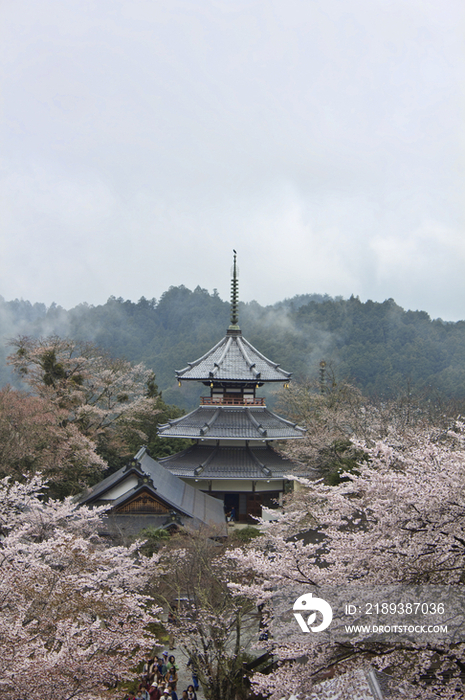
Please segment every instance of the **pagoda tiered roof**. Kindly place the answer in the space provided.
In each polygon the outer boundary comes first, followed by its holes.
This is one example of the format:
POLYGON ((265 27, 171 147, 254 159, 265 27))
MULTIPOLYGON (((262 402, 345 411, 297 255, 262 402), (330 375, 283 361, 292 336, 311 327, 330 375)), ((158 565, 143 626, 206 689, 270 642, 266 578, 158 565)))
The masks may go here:
POLYGON ((188 367, 175 372, 178 380, 192 380, 206 382, 239 382, 243 383, 286 382, 290 379, 291 373, 284 370, 277 364, 268 359, 249 343, 242 335, 240 330, 228 330, 227 335, 204 355, 195 361, 188 363, 188 367))
POLYGON ((198 439, 282 440, 302 437, 306 430, 277 415, 263 406, 240 406, 210 405, 208 406, 201 406, 185 416, 179 418, 159 427, 159 436, 198 439))
POLYGON ((198 480, 231 479, 263 480, 282 479, 293 470, 294 465, 276 452, 268 445, 254 447, 246 446, 235 447, 218 445, 204 445, 200 443, 174 455, 159 460, 161 464, 173 474, 183 479, 190 478, 198 480))

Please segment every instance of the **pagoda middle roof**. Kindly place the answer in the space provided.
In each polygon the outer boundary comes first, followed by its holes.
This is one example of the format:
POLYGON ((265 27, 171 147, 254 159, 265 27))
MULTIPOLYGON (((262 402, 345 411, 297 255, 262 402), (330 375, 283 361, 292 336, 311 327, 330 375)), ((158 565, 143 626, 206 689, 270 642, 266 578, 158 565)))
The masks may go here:
POLYGON ((284 382, 290 379, 291 373, 284 370, 277 364, 265 357, 244 338, 239 330, 230 332, 203 356, 193 362, 189 362, 187 367, 176 372, 177 380, 256 382, 284 382))
POLYGON ((187 415, 159 426, 159 436, 166 437, 201 439, 283 440, 304 437, 305 429, 273 413, 264 406, 251 407, 243 406, 213 406, 201 406, 187 415))

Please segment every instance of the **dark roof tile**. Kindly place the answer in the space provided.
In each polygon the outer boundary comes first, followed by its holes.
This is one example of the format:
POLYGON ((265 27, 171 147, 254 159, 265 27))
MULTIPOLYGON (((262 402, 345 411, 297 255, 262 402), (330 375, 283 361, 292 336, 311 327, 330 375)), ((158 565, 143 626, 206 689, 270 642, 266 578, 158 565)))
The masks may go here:
POLYGON ((269 446, 259 447, 234 447, 194 445, 186 450, 160 460, 161 464, 173 474, 182 478, 211 479, 251 479, 258 480, 281 479, 293 471, 293 463, 285 459, 269 446))
POLYGON ((303 437, 306 430, 284 419, 262 406, 253 407, 241 406, 201 406, 188 414, 159 427, 159 434, 163 437, 170 437, 199 439, 206 438, 210 439, 283 440, 303 437))
POLYGON ((233 334, 228 334, 202 357, 191 363, 185 368, 175 372, 178 380, 214 381, 269 382, 284 382, 290 379, 291 373, 284 370, 277 364, 269 360, 250 344, 238 331, 233 334))
MULTIPOLYGON (((91 489, 90 493, 81 499, 81 503, 103 502, 107 501, 106 494, 119 484, 124 488, 124 481, 129 479, 133 473, 136 476, 146 475, 151 481, 156 495, 169 506, 200 522, 213 525, 225 531, 225 521, 223 503, 184 482, 159 462, 151 458, 144 446, 136 455, 134 459, 139 465, 129 469, 124 467, 108 477, 91 489)), ((139 490, 135 486, 131 486, 128 481, 128 489, 124 491, 111 503, 115 505, 125 500, 139 490)), ((152 488, 150 484, 146 488, 152 488)))

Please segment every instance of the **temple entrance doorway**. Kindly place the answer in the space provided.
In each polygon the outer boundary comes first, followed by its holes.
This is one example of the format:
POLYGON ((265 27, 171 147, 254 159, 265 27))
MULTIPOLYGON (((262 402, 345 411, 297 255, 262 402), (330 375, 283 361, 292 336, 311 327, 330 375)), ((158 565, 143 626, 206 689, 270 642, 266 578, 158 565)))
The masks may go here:
POLYGON ((235 521, 239 521, 239 494, 231 493, 224 493, 224 506, 226 515, 230 514, 233 507, 234 508, 235 514, 235 521))

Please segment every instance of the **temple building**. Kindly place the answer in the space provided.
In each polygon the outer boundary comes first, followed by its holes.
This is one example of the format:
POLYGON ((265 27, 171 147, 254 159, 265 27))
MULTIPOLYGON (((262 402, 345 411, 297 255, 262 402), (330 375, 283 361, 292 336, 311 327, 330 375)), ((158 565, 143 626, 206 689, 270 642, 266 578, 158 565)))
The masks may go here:
POLYGON ((304 437, 305 430, 268 409, 264 398, 257 396, 257 389, 268 383, 288 385, 291 374, 264 356, 245 339, 238 324, 238 283, 235 252, 231 288, 231 323, 224 338, 201 357, 175 373, 179 382, 200 382, 209 388, 209 395, 201 397, 199 408, 184 416, 159 427, 159 434, 163 437, 191 438, 196 443, 180 453, 158 460, 165 468, 185 482, 223 501, 227 513, 234 508, 236 519, 245 523, 262 514, 262 506, 273 507, 280 502, 287 486, 286 476, 292 471, 294 465, 273 449, 272 442, 304 437))
POLYGON ((149 455, 146 448, 142 447, 132 460, 124 467, 115 472, 87 491, 80 499, 80 504, 91 506, 105 505, 110 507, 105 517, 101 534, 109 536, 117 541, 121 538, 125 541, 138 535, 141 530, 148 527, 161 528, 171 531, 181 526, 197 529, 207 527, 217 537, 227 536, 227 528, 222 504, 216 499, 190 486, 171 474, 149 455))

